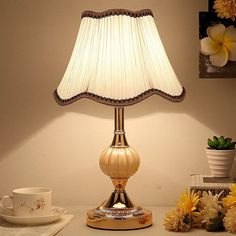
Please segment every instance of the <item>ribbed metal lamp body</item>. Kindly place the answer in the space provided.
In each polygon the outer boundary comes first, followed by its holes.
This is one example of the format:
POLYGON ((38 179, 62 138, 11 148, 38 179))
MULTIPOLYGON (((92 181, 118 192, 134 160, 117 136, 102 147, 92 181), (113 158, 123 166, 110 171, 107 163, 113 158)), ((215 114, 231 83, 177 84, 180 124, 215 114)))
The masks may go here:
POLYGON ((129 146, 120 147, 116 147, 110 146, 104 150, 101 155, 100 160, 100 167, 101 169, 104 173, 112 178, 128 178, 133 175, 135 174, 139 167, 140 162, 139 155, 135 152, 133 148, 129 146))

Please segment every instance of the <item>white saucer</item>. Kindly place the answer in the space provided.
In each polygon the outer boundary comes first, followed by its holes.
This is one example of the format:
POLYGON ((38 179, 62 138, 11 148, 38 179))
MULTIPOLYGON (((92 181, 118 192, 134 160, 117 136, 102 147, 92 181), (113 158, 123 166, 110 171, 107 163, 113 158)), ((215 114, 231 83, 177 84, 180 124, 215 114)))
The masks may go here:
POLYGON ((64 208, 53 206, 52 207, 52 212, 50 215, 42 216, 31 216, 25 217, 19 216, 15 216, 5 213, 1 213, 0 216, 3 219, 8 222, 13 224, 26 225, 38 225, 47 224, 55 221, 59 219, 62 215, 66 213, 66 209, 64 208))

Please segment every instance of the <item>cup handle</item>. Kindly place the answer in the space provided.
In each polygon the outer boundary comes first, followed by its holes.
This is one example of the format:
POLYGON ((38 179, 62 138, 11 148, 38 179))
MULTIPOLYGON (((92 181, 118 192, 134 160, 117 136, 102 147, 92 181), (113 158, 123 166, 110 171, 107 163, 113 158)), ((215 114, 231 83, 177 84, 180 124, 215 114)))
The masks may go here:
POLYGON ((6 199, 10 199, 12 203, 12 198, 14 197, 11 196, 4 196, 0 198, 0 207, 3 211, 13 214, 13 207, 12 209, 8 207, 6 207, 4 206, 4 202, 6 199))

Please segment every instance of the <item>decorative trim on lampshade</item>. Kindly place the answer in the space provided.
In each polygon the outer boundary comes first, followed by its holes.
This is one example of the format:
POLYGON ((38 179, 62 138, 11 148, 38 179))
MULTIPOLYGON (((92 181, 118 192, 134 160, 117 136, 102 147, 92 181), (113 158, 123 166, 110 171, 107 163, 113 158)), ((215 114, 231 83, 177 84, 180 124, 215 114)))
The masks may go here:
POLYGON ((149 9, 145 9, 137 11, 133 11, 125 9, 110 9, 102 12, 86 11, 85 10, 82 14, 81 18, 86 17, 97 18, 97 19, 106 17, 110 16, 119 15, 126 15, 132 17, 140 17, 144 16, 149 15, 153 16, 153 14, 151 10, 149 9))
POLYGON ((69 99, 64 99, 64 100, 60 98, 57 92, 57 90, 55 90, 53 94, 56 101, 59 105, 63 106, 68 105, 74 102, 83 98, 87 98, 106 105, 117 106, 126 106, 133 105, 140 102, 149 97, 155 94, 160 96, 170 101, 175 102, 181 102, 184 98, 186 94, 186 90, 183 86, 183 91, 180 96, 172 96, 161 91, 156 89, 152 89, 148 90, 141 94, 135 97, 128 99, 123 99, 119 100, 98 96, 94 94, 85 92, 77 95, 69 99))
POLYGON ((133 11, 122 9, 112 9, 102 12, 85 11, 82 15, 81 24, 72 54, 68 65, 62 80, 60 84, 54 93, 55 100, 61 105, 68 105, 82 98, 88 98, 103 104, 115 106, 125 106, 134 104, 139 102, 154 94, 157 94, 171 101, 178 102, 183 100, 185 96, 185 89, 180 83, 170 63, 163 46, 153 18, 152 10, 146 9, 138 11, 133 11))

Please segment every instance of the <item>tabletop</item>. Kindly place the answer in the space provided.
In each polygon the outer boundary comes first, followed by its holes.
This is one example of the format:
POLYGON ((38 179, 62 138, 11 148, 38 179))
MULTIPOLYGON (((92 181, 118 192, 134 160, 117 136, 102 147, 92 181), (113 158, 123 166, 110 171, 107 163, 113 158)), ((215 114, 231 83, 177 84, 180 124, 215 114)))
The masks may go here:
POLYGON ((182 233, 170 232, 164 229, 163 224, 163 218, 165 214, 171 207, 145 207, 153 211, 153 226, 143 229, 123 231, 102 230, 90 228, 86 224, 86 212, 93 207, 83 206, 67 206, 68 214, 74 214, 75 216, 68 225, 57 234, 57 236, 94 236, 92 235, 101 236, 141 236, 158 236, 156 235, 163 236, 175 236, 173 235, 179 236, 183 235, 188 236, 186 235, 207 236, 217 234, 217 236, 222 236, 233 235, 226 232, 216 232, 218 233, 208 232, 203 229, 194 229, 186 233, 182 233))

